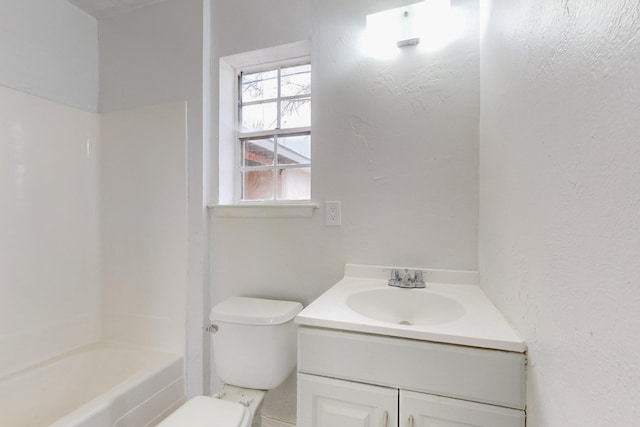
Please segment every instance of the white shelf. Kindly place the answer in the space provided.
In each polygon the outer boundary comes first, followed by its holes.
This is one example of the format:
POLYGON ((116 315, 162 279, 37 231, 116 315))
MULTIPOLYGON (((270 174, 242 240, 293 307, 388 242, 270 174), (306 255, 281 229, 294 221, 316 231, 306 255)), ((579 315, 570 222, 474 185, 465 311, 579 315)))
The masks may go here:
POLYGON ((302 203, 298 204, 246 204, 224 205, 215 205, 209 207, 215 216, 221 218, 312 218, 315 209, 318 209, 318 205, 314 203, 302 203))

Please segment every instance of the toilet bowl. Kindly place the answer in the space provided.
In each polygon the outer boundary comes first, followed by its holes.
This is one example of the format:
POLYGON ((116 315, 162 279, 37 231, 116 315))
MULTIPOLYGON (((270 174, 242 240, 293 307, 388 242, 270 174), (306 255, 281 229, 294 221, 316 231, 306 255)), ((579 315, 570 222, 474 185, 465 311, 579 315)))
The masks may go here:
POLYGON ((161 422, 157 425, 163 427, 212 427, 216 426, 225 427, 251 427, 251 417, 250 410, 246 407, 238 403, 228 401, 204 396, 192 398, 161 422))
POLYGON ((199 396, 191 399, 171 414, 157 426, 164 427, 260 427, 260 411, 266 391, 242 388, 226 385, 222 390, 210 397, 204 396, 199 396))
POLYGON ((233 297, 214 306, 210 313, 212 356, 216 374, 226 385, 211 397, 199 396, 191 399, 157 425, 161 427, 260 427, 260 410, 267 390, 277 387, 291 374, 296 364, 296 332, 293 320, 303 307, 297 302, 241 297, 233 297))

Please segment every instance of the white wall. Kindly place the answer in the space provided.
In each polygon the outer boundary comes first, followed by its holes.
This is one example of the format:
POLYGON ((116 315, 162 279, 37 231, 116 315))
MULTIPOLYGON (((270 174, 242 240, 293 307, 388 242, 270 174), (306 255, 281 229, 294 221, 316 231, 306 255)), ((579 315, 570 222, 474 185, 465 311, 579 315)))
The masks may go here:
POLYGON ((488 9, 486 31, 482 44, 482 113, 480 153, 480 268, 483 286, 529 344, 528 391, 528 427, 570 426, 623 426, 637 425, 640 390, 640 309, 640 143, 640 81, 637 74, 640 61, 640 6, 634 1, 580 2, 485 0, 488 9))
MULTIPOLYGON (((478 57, 473 24, 464 40, 428 56, 408 50, 392 63, 363 57, 357 46, 365 14, 399 5, 391 0, 214 1, 212 54, 215 65, 219 56, 312 38, 314 69, 314 200, 343 200, 343 227, 325 228, 322 209, 311 219, 212 219, 212 299, 204 288, 202 187, 202 69, 203 6, 200 0, 170 0, 126 14, 100 21, 100 109, 122 118, 137 117, 129 108, 187 100, 187 225, 166 241, 187 240, 188 301, 187 336, 189 393, 198 393, 202 380, 202 322, 210 303, 238 293, 310 301, 340 277, 344 262, 404 264, 444 268, 476 268, 477 186, 478 57)), ((635 355, 639 349, 640 257, 640 148, 633 138, 638 132, 639 5, 625 0, 577 2, 484 0, 488 12, 482 48, 479 263, 483 286, 528 342, 530 349, 528 412, 530 426, 585 425, 619 426, 636 423, 640 378, 635 355)), ((96 116, 60 104, 94 112, 97 108, 98 52, 95 20, 61 0, 4 0, 0 15, 0 84, 53 100, 58 104, 0 88, 0 234, 0 375, 98 338, 100 328, 98 204, 98 128, 96 116)), ((136 230, 150 200, 133 197, 132 206, 106 199, 110 220, 124 208, 138 209, 127 229, 136 230)), ((143 307, 159 294, 147 287, 134 295, 143 307)), ((108 165, 132 160, 113 145, 108 165)), ((128 304, 106 290, 110 308, 128 304)), ((125 175, 142 179, 146 175, 129 163, 125 175)), ((166 166, 175 172, 186 158, 178 156, 166 166)), ((149 243, 132 235, 118 244, 149 243)), ((453 1, 474 13, 474 1, 453 1)), ((130 188, 121 182, 122 190, 116 197, 132 196, 130 188)), ((127 267, 130 258, 108 264, 127 267)), ((177 189, 169 199, 184 199, 177 189)), ((216 106, 212 134, 217 135, 216 106)), ((295 392, 289 383, 281 395, 295 392)), ((108 180, 117 179, 111 165, 108 180)), ((138 277, 153 270, 133 271, 138 277)), ((147 275, 145 285, 158 281, 147 275)))
MULTIPOLYGON (((168 0, 121 14, 101 18, 98 22, 100 66, 100 83, 99 108, 101 112, 128 109, 134 106, 146 106, 190 98, 202 103, 202 0, 168 0)), ((195 134, 201 134, 201 128, 195 134)))
POLYGON ((101 159, 102 272, 104 325, 103 334, 106 339, 127 342, 181 354, 185 353, 185 330, 187 286, 186 115, 186 103, 174 103, 151 107, 101 114, 101 138, 103 149, 101 159))
MULTIPOLYGON (((477 131, 479 100, 479 76, 476 11, 472 1, 453 2, 471 13, 467 36, 440 51, 428 54, 410 50, 395 61, 385 62, 366 57, 359 49, 359 38, 364 28, 365 15, 393 6, 392 2, 348 2, 318 1, 304 9, 275 4, 245 2, 217 2, 214 7, 214 64, 220 56, 313 37, 312 60, 314 69, 313 154, 313 201, 341 200, 343 226, 326 228, 322 209, 311 219, 261 219, 213 218, 213 301, 238 293, 269 294, 282 297, 287 296, 308 302, 331 285, 341 275, 344 262, 396 264, 466 269, 476 269, 477 195, 477 131), (283 15, 275 32, 263 27, 239 26, 232 19, 241 9, 251 22, 253 14, 262 16, 261 4, 272 13, 283 15), (305 25, 294 25, 287 37, 280 28, 305 20, 305 25)), ((212 135, 218 135, 215 116, 212 135)), ((214 104, 217 110, 217 94, 214 90, 214 104)))
MULTIPOLYGON (((317 211, 312 219, 271 218, 267 219, 211 218, 212 304, 234 294, 295 299, 307 304, 339 279, 345 263, 404 265, 442 268, 477 269, 477 149, 479 102, 479 75, 477 6, 475 1, 454 1, 454 6, 468 12, 466 32, 461 38, 441 50, 429 53, 407 48, 396 60, 384 61, 368 57, 360 50, 360 38, 364 30, 366 15, 398 6, 397 1, 257 1, 213 2, 213 65, 222 56, 311 38, 313 75, 313 167, 312 198, 323 205, 325 200, 342 200, 342 227, 324 226, 324 207, 317 211), (242 17, 248 25, 237 25, 242 17)), ((214 89, 212 135, 217 135, 217 94, 214 89)), ((293 384, 281 393, 294 396, 293 384)), ((265 411, 279 410, 266 404, 265 411)), ((212 81, 217 82, 216 68, 212 81)), ((214 140, 213 153, 218 150, 214 140)))
MULTIPOLYGON (((477 266, 477 148, 479 104, 479 68, 477 2, 469 0, 452 1, 452 6, 467 13, 465 32, 461 38, 433 53, 407 48, 396 59, 385 61, 368 58, 361 52, 360 41, 367 14, 398 6, 397 1, 318 1, 313 2, 313 36, 312 59, 314 66, 314 200, 342 200, 342 226, 338 231, 345 262, 476 270, 477 266)), ((324 215, 317 215, 318 224, 326 234, 330 231, 322 225, 324 215)))
MULTIPOLYGON (((186 322, 187 344, 187 388, 190 396, 202 392, 203 340, 206 336, 202 328, 204 307, 209 302, 203 300, 205 276, 204 261, 204 241, 205 231, 203 199, 203 63, 203 20, 209 18, 203 16, 203 0, 167 0, 126 13, 101 18, 98 23, 100 60, 100 85, 99 108, 101 112, 111 112, 164 103, 187 102, 187 134, 186 159, 187 187, 185 196, 187 217, 186 235, 188 255, 186 271, 188 283, 186 292, 188 312, 186 322)), ((169 166, 173 168, 184 168, 184 158, 177 156, 169 166)), ((176 288, 183 288, 181 283, 175 283, 176 288)))
MULTIPOLYGON (((2 294, 0 375, 102 337, 102 295, 104 299, 104 336, 110 339, 127 340, 185 354, 185 321, 188 275, 192 272, 199 289, 189 294, 198 304, 202 304, 202 177, 201 132, 202 6, 200 1, 167 3, 136 12, 132 20, 123 15, 104 22, 101 38, 105 53, 101 61, 109 72, 103 81, 103 109, 112 111, 104 116, 102 130, 107 141, 102 167, 103 188, 99 188, 99 117, 40 99, 47 98, 95 111, 98 101, 98 41, 96 20, 61 0, 4 2, 0 16, 0 49, 6 59, 0 71, 0 83, 37 94, 38 98, 2 89, 2 176, 2 204, 10 207, 2 210, 1 277, 2 294), (196 206, 190 224, 197 255, 187 260, 187 148, 195 165, 190 166, 192 201, 196 206), (176 100, 180 103, 141 110, 113 111, 176 100), (189 100, 191 145, 187 147, 185 100, 189 100), (100 234, 105 236, 102 246, 104 252, 103 287, 100 282, 100 234), (143 62, 150 77, 137 74, 143 62), (85 79, 91 80, 92 88, 86 88, 85 79), (130 53, 142 60, 130 61, 130 53), (156 29, 151 40, 145 36, 156 29)), ((194 358, 193 390, 201 390, 202 316, 195 319, 194 358)))
POLYGON ((99 263, 98 165, 100 149, 98 119, 95 115, 0 86, 0 376, 99 339, 101 322, 99 263))
POLYGON ((0 154, 0 320, 0 376, 95 340, 100 336, 101 321, 99 267, 98 167, 99 141, 97 116, 84 111, 95 111, 98 103, 97 22, 63 0, 5 0, 0 7, 0 154))
POLYGON ((97 24, 95 19, 76 8, 64 0, 3 0, 0 9, 0 56, 2 63, 0 70, 0 84, 80 109, 95 112, 97 108, 98 80, 98 51, 97 24))
MULTIPOLYGON (((327 238, 318 227, 309 227, 309 220, 303 219, 294 220, 277 218, 260 220, 228 218, 215 218, 212 211, 210 217, 211 270, 210 293, 212 304, 230 296, 241 295, 265 296, 304 301, 310 287, 326 275, 337 277, 341 269, 341 254, 334 246, 326 245, 327 238), (310 260, 315 256, 322 258, 323 262, 312 268, 310 260), (297 254, 297 260, 307 260, 301 263, 291 262, 292 254, 297 254)), ((211 79, 212 85, 211 164, 218 165, 219 101, 218 89, 219 79, 219 57, 311 39, 311 0, 290 0, 266 1, 244 0, 230 2, 217 0, 212 2, 212 55, 211 79)), ((263 414, 283 419, 295 419, 295 375, 278 390, 268 394, 263 407, 263 414)), ((218 176, 216 168, 211 175, 212 203, 217 203, 218 176)), ((213 391, 219 389, 221 383, 212 371, 208 388, 213 391)), ((332 241, 338 238, 337 233, 333 233, 332 241)))

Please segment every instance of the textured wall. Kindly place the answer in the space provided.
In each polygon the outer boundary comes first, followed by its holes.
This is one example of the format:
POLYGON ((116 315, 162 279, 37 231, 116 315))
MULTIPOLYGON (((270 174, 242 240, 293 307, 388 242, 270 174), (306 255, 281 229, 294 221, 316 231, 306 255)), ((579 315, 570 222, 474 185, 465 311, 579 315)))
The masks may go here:
POLYGON ((640 7, 637 1, 528 1, 493 0, 484 2, 486 29, 482 43, 482 87, 480 164, 480 268, 483 287, 527 340, 530 350, 528 385, 528 427, 574 426, 628 426, 638 424, 640 388, 640 226, 640 80, 637 66, 640 62, 640 7))
POLYGON ((87 111, 95 112, 97 108, 98 84, 98 41, 96 19, 87 15, 64 0, 3 0, 0 6, 0 57, 2 61, 0 68, 0 84, 15 89, 87 111))
MULTIPOLYGON (((157 4, 137 9, 124 14, 103 17, 98 22, 100 66, 100 85, 99 108, 101 112, 121 110, 139 106, 153 105, 170 101, 183 101, 189 98, 192 104, 202 103, 202 0, 168 0, 157 4)), ((190 105, 194 115, 201 114, 201 107, 190 105)), ((201 135, 201 125, 194 134, 201 135)))
MULTIPOLYGON (((322 204, 327 200, 342 200, 342 227, 325 227, 323 207, 310 219, 214 219, 212 268, 214 300, 240 293, 261 293, 293 297, 308 303, 340 277, 345 262, 417 265, 444 268, 476 269, 477 197, 477 129, 479 106, 479 68, 476 12, 473 1, 453 2, 469 13, 466 35, 439 51, 428 53, 409 48, 393 61, 383 61, 368 57, 361 51, 360 38, 364 30, 366 15, 394 6, 391 1, 371 5, 368 1, 336 2, 326 1, 311 2, 311 13, 298 10, 299 19, 307 19, 312 28, 313 100, 313 200, 322 204), (246 269, 248 259, 253 267, 246 269)), ((249 50, 308 38, 311 34, 301 26, 287 37, 278 32, 257 32, 250 38, 245 34, 252 29, 234 25, 235 9, 253 10, 241 4, 220 2, 214 8, 214 64, 219 52, 236 53, 225 43, 233 43, 234 48, 249 50)))
MULTIPOLYGON (((463 37, 432 53, 410 48, 391 60, 374 59, 363 52, 361 44, 367 14, 399 6, 398 1, 340 0, 292 1, 288 2, 244 0, 237 2, 214 2, 213 64, 222 56, 311 38, 313 75, 312 199, 322 205, 312 218, 212 218, 212 303, 233 295, 246 295, 289 298, 308 303, 340 279, 345 263, 390 264, 444 268, 477 269, 477 149, 479 102, 479 75, 477 5, 474 1, 453 1, 454 6, 466 13, 467 21, 463 37), (327 227, 324 223, 324 204, 326 200, 342 200, 342 227, 327 227), (256 25, 237 26, 239 15, 256 25), (271 14, 282 17, 277 20, 263 19, 271 14)), ((214 113, 213 135, 218 135, 214 113)), ((296 393, 289 383, 290 396, 296 393)), ((214 90, 214 106, 218 95, 214 90)))
MULTIPOLYGON (((341 269, 339 251, 332 251, 325 239, 334 240, 337 233, 327 236, 317 227, 309 227, 308 220, 278 218, 257 219, 217 218, 210 213, 210 236, 211 250, 210 263, 211 275, 210 292, 212 304, 234 295, 246 295, 301 300, 301 296, 328 275, 339 276, 341 269)), ((218 62, 220 57, 309 39, 311 30, 310 0, 273 0, 269 1, 241 0, 230 2, 222 0, 214 0, 212 4, 212 110, 212 128, 211 165, 218 165, 218 71, 218 62), (241 19, 248 25, 238 25, 241 19)), ((295 419, 296 395, 295 374, 284 385, 268 394, 263 407, 263 414, 285 420, 295 419)), ((209 388, 214 391, 222 386, 212 369, 209 388)), ((218 190, 218 172, 216 167, 212 172, 212 190, 218 190)), ((211 196, 213 203, 218 200, 215 194, 211 196)))
MULTIPOLYGON (((477 150, 479 103, 479 67, 477 5, 476 1, 458 0, 451 5, 466 16, 464 31, 459 38, 434 51, 406 48, 394 59, 382 60, 369 57, 363 53, 361 42, 367 14, 399 6, 395 1, 368 2, 313 1, 313 35, 312 58, 314 65, 314 200, 342 200, 342 227, 337 231, 345 261, 352 263, 402 265, 475 270, 477 266, 477 150)), ((322 210, 316 223, 326 232, 322 210)))

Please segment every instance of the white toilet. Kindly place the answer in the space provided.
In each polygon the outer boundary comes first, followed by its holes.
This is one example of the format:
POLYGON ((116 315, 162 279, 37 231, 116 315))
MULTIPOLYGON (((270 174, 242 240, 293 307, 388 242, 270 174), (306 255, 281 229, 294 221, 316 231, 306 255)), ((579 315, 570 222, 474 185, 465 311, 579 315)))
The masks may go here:
POLYGON ((191 399, 179 408, 157 426, 161 427, 259 427, 262 402, 267 390, 277 387, 291 374, 296 364, 296 332, 293 320, 303 307, 297 302, 241 297, 233 297, 214 306, 210 314, 212 325, 212 332, 211 336, 213 360, 216 375, 225 383, 224 388, 211 397, 201 396, 191 399))

